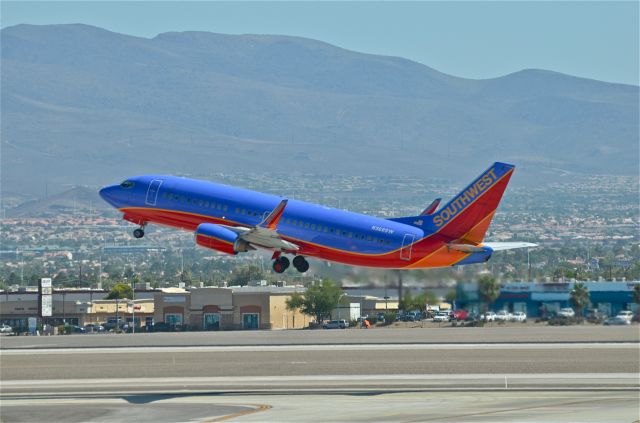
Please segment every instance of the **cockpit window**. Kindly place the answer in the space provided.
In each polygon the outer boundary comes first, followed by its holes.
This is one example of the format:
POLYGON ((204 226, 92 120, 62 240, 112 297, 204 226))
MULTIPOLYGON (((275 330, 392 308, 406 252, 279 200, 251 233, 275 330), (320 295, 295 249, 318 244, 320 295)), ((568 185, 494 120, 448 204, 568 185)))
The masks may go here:
POLYGON ((120 185, 122 188, 127 189, 132 188, 135 184, 134 182, 129 180, 124 180, 120 185))

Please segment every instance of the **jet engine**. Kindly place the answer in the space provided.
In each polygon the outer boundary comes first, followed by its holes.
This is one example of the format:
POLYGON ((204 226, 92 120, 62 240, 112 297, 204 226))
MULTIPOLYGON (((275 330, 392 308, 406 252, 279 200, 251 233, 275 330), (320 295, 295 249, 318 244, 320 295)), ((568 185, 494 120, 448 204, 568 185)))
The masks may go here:
POLYGON ((254 249, 249 243, 239 238, 238 234, 218 224, 203 223, 198 226, 195 232, 196 243, 201 246, 234 255, 240 252, 245 252, 254 249))

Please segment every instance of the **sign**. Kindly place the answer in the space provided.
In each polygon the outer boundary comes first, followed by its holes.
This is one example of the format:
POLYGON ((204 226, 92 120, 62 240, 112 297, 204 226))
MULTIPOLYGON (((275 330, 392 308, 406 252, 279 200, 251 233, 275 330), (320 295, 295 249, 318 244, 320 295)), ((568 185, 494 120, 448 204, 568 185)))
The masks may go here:
POLYGON ((50 278, 42 278, 41 281, 41 294, 44 295, 52 295, 52 279, 50 278))
POLYGON ((52 303, 53 305, 52 296, 53 293, 52 288, 52 278, 41 278, 39 282, 39 307, 40 317, 48 317, 52 316, 52 303))
POLYGON ((51 317, 52 315, 52 303, 53 305, 52 296, 50 295, 43 295, 41 298, 41 316, 44 317, 51 317))

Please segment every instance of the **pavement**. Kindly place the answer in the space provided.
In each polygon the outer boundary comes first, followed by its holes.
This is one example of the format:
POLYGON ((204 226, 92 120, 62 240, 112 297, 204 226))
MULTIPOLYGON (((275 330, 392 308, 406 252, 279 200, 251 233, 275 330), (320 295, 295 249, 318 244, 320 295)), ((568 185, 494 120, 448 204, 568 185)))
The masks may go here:
POLYGON ((526 421, 555 422, 632 422, 640 419, 640 349, 638 327, 588 327, 460 328, 227 332, 121 335, 89 335, 46 337, 3 337, 0 342, 0 422, 108 422, 129 420, 143 422, 285 421, 388 422, 451 421, 459 422, 526 421))
POLYGON ((56 336, 13 336, 0 338, 0 349, 25 348, 74 348, 97 347, 114 348, 140 346, 144 347, 163 346, 213 346, 234 345, 261 346, 265 345, 384 344, 502 343, 634 342, 640 342, 640 327, 637 323, 629 326, 578 325, 572 326, 525 325, 517 326, 504 326, 498 323, 480 327, 453 327, 449 324, 445 324, 441 327, 421 327, 422 322, 416 322, 412 328, 395 328, 315 330, 234 331, 158 333, 116 334, 95 334, 56 336))

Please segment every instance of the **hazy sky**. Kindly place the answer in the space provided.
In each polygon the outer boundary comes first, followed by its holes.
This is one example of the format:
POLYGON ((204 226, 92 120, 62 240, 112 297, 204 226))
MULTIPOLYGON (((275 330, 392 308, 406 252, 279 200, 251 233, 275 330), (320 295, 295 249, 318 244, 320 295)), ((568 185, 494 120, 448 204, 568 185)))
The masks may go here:
POLYGON ((89 1, 63 2, 1 1, 1 27, 17 24, 85 23, 124 33, 151 38, 160 32, 196 30, 235 34, 247 33, 297 35, 316 39, 357 51, 406 57, 453 75, 471 78, 491 78, 527 68, 540 68, 601 80, 639 85, 639 2, 583 1, 556 2, 552 1, 522 1, 374 2, 359 1, 353 2, 179 2, 173 1, 107 2, 89 1))

